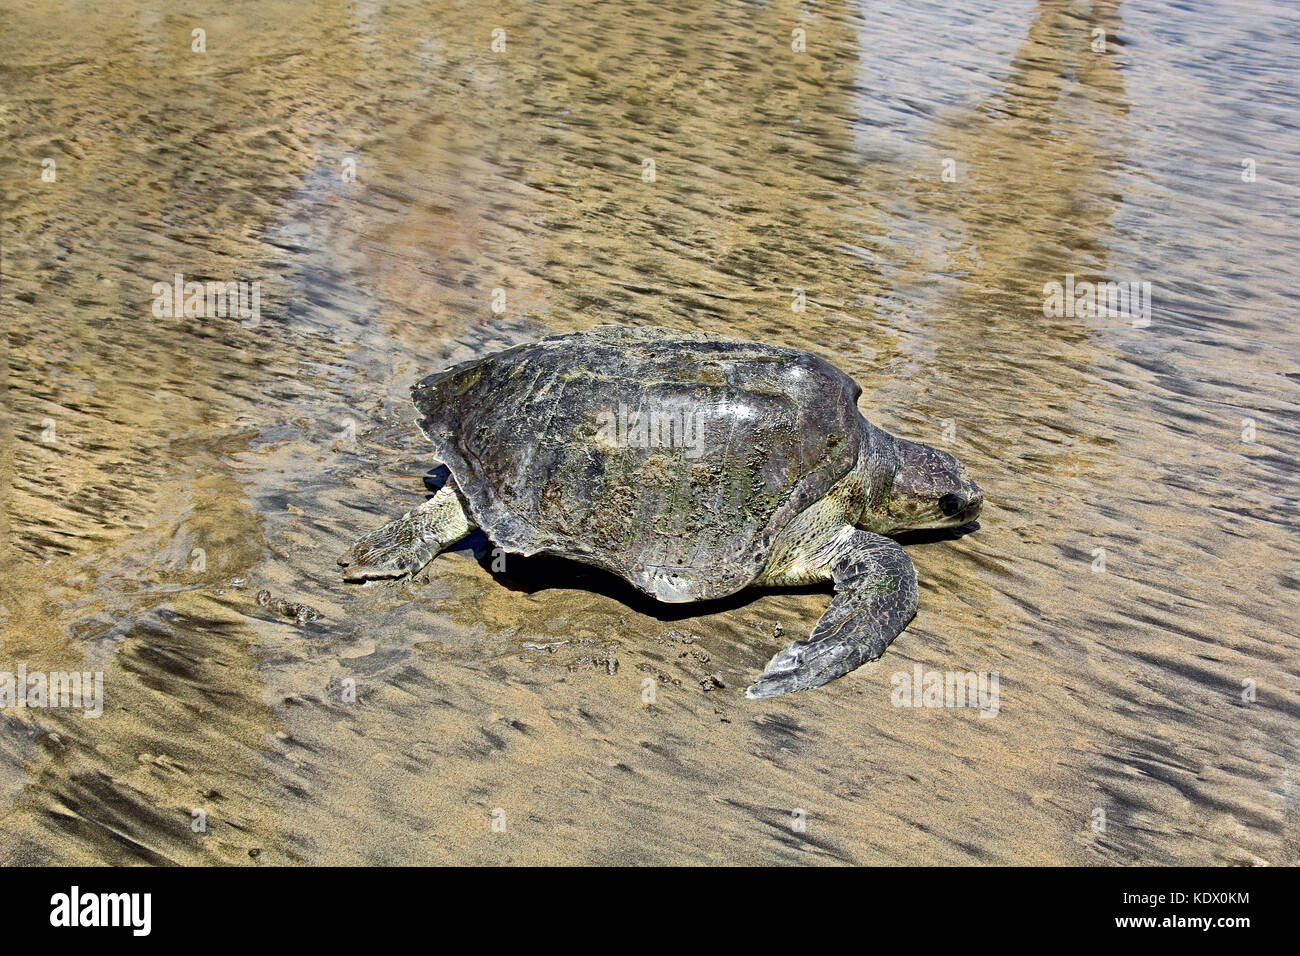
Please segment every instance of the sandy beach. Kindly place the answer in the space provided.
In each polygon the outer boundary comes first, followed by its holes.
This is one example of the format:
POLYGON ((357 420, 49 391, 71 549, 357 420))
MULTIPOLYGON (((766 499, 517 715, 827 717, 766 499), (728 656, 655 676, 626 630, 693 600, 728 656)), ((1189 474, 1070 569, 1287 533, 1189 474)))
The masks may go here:
POLYGON ((101 673, 103 708, 0 707, 0 862, 18 864, 1300 864, 1300 560, 1300 326, 1296 73, 1300 9, 1282 2, 1199 9, 1058 0, 954 5, 717 3, 480 6, 475 3, 232 3, 211 14, 129 1, 94 10, 3 0, 1 123, 6 134, 0 304, 7 339, 0 671, 101 673), (985 490, 978 531, 904 539, 920 579, 920 613, 882 658, 820 689, 760 702, 743 693, 774 652, 809 630, 827 606, 829 586, 748 591, 707 605, 659 605, 608 574, 554 558, 512 558, 501 572, 480 532, 408 582, 346 586, 334 561, 357 536, 419 504, 440 476, 409 399, 411 383, 451 363, 552 333, 609 324, 665 326, 797 347, 828 359, 862 384, 861 412, 890 433, 951 450, 985 490), (211 316, 160 309, 156 285, 184 280, 259 283, 257 315, 211 316), (899 705, 896 688, 930 672, 998 675, 997 710, 899 705), (1137 291, 1122 315, 1049 308, 1049 283, 1125 282, 1137 291))

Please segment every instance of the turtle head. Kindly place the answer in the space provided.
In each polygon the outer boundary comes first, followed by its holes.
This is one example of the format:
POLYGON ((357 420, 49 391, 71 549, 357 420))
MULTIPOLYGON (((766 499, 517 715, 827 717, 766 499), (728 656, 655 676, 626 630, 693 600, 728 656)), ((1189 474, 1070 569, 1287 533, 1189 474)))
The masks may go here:
POLYGON ((872 509, 878 521, 893 531, 955 527, 971 522, 978 516, 983 502, 983 493, 956 458, 944 450, 896 438, 899 464, 886 493, 879 496, 878 501, 872 509))

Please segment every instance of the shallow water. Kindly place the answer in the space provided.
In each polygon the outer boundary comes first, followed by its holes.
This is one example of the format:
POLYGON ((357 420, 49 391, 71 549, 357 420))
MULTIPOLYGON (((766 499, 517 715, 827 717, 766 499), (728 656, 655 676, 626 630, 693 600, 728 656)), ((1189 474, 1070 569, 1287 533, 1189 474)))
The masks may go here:
POLYGON ((105 8, 1 0, 0 117, 6 136, 0 306, 8 338, 1 669, 103 671, 103 712, 7 707, 0 717, 0 857, 6 862, 421 862, 1300 863, 1300 693, 1297 305, 1300 13, 1292 4, 948 3, 533 4, 511 10, 472 3, 228 4, 219 15, 124 2, 105 8), (829 358, 863 383, 862 411, 888 431, 953 450, 986 490, 978 531, 907 542, 921 581, 921 612, 883 659, 819 691, 747 702, 742 691, 776 649, 808 629, 828 602, 826 589, 747 593, 712 606, 656 606, 602 575, 561 561, 513 561, 498 575, 481 537, 430 565, 427 583, 345 588, 333 560, 355 536, 419 502, 434 464, 414 429, 408 384, 451 361, 544 334, 609 322, 672 325, 803 347, 829 358), (892 705, 892 674, 922 670, 998 672, 999 713, 892 705), (174 277, 261 283, 261 319, 154 316, 154 284, 174 277), (1150 319, 1043 314, 1045 282, 1149 281, 1150 319), (309 604, 320 618, 298 622, 275 601, 309 604))

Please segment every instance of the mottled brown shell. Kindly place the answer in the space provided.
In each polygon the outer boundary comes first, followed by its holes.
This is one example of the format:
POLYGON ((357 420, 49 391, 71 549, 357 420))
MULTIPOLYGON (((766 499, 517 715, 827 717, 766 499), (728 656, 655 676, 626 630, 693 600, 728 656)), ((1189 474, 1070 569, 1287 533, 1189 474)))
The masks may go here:
POLYGON ((771 542, 787 523, 853 468, 869 427, 856 410, 857 384, 826 361, 805 352, 762 344, 704 338, 662 329, 609 327, 560 335, 473 360, 426 378, 412 388, 422 427, 460 489, 476 522, 493 542, 510 553, 561 555, 605 568, 664 602, 724 597, 748 585, 763 568, 771 542))

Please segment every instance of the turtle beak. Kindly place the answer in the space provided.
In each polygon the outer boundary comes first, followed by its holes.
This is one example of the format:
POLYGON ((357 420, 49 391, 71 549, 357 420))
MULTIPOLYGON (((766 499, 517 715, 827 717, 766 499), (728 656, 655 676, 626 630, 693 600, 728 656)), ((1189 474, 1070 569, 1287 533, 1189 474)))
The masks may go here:
POLYGON ((964 501, 954 517, 954 525, 958 526, 967 524, 973 521, 979 516, 984 500, 983 492, 977 484, 967 478, 965 483, 969 486, 964 490, 963 497, 964 501))
POLYGON ((946 524, 951 527, 961 526, 974 520, 979 515, 983 502, 983 494, 980 488, 968 478, 963 476, 961 491, 943 495, 938 502, 939 509, 946 519, 946 524))

